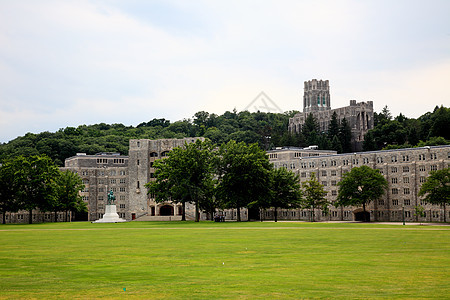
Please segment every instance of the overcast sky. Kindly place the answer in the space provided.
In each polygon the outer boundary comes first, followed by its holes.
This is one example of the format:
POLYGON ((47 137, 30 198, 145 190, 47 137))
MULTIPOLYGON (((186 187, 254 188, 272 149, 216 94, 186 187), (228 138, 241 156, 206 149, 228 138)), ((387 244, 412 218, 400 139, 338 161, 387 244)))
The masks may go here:
POLYGON ((351 99, 362 101, 372 100, 377 113, 387 104, 394 116, 401 113, 415 118, 439 105, 450 106, 450 0, 397 0, 261 1, 225 1, 197 0, 185 1, 103 0, 94 1, 0 0, 0 142, 6 142, 29 132, 56 131, 60 128, 104 122, 134 125, 156 118, 165 118, 173 121, 190 118, 199 110, 220 114, 228 110, 244 110, 263 90, 282 111, 302 110, 303 81, 316 78, 330 81, 332 108, 347 106, 351 99))

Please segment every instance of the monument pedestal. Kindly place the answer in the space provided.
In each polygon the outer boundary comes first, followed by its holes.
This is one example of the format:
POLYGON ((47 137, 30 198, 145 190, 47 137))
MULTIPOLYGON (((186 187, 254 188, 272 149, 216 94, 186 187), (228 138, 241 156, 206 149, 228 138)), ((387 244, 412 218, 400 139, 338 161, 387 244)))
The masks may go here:
POLYGON ((102 218, 91 223, 109 223, 126 222, 126 220, 120 218, 116 211, 116 205, 106 205, 105 208, 105 213, 102 218))

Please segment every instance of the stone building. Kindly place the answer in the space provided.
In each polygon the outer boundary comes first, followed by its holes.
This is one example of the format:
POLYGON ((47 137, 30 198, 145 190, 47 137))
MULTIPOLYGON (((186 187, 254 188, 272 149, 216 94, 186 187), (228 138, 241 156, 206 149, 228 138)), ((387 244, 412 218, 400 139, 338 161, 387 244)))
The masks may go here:
MULTIPOLYGON (((351 168, 365 165, 378 170, 388 181, 389 186, 383 197, 367 206, 371 221, 402 221, 404 215, 405 221, 442 222, 446 213, 446 221, 450 220, 450 210, 441 206, 423 203, 418 195, 419 188, 432 171, 450 167, 450 146, 434 146, 428 147, 339 154, 331 150, 318 150, 314 147, 303 148, 278 148, 267 152, 268 158, 276 168, 284 167, 298 174, 302 182, 308 180, 313 172, 328 193, 327 198, 331 205, 328 215, 318 209, 314 211, 315 220, 350 221, 363 219, 362 207, 337 207, 332 204, 337 200, 338 183, 351 168), (420 205, 425 208, 425 217, 415 217, 415 207, 420 205)), ((77 219, 93 221, 102 218, 107 200, 107 192, 112 189, 116 197, 117 210, 120 217, 129 220, 181 220, 181 206, 175 202, 156 203, 143 185, 154 179, 153 161, 166 157, 172 149, 204 138, 186 138, 184 139, 166 139, 158 140, 136 139, 130 140, 129 156, 123 156, 117 153, 100 153, 96 155, 79 154, 66 159, 64 169, 69 169, 79 174, 85 185, 85 189, 80 193, 87 204, 89 212, 85 217, 77 215, 77 219)), ((301 209, 279 209, 278 218, 282 220, 310 220, 310 211, 301 209)), ((7 223, 26 223, 28 219, 28 211, 21 211, 17 213, 6 213, 7 223)), ((54 213, 43 213, 36 211, 33 215, 33 222, 54 222, 54 213)), ((258 219, 260 214, 241 208, 241 220, 258 219)), ((236 210, 230 209, 219 212, 228 220, 236 220, 236 210)), ((186 219, 194 219, 194 205, 186 204, 186 219)), ((266 209, 262 215, 262 219, 273 219, 273 209, 266 209)), ((58 220, 64 220, 64 213, 57 213, 58 220)), ((201 219, 206 219, 206 214, 202 213, 201 219)))
MULTIPOLYGON (((182 210, 180 204, 170 202, 164 203, 156 203, 152 197, 147 194, 147 190, 143 185, 154 179, 154 172, 153 163, 157 160, 166 157, 169 151, 177 147, 183 146, 187 143, 193 143, 198 139, 205 140, 201 137, 196 137, 192 138, 151 140, 145 139, 134 139, 130 140, 129 155, 129 163, 128 167, 129 173, 129 206, 126 218, 128 220, 133 220, 139 218, 142 220, 181 220, 182 210)), ((186 204, 186 218, 193 218, 193 208, 191 204, 186 204)))
POLYGON ((304 81, 303 112, 298 113, 292 118, 290 118, 288 128, 290 132, 301 132, 303 126, 309 114, 313 114, 319 125, 320 131, 327 132, 333 113, 336 112, 338 121, 341 122, 344 117, 347 120, 350 126, 352 133, 352 146, 354 150, 358 151, 362 149, 362 144, 364 137, 368 130, 373 128, 374 124, 373 115, 373 101, 361 102, 356 102, 356 100, 350 100, 350 105, 348 106, 335 109, 331 109, 329 80, 320 80, 314 79, 309 81, 304 81))
POLYGON ((101 218, 104 214, 108 191, 112 190, 116 196, 117 212, 121 218, 125 218, 128 207, 128 198, 129 190, 128 183, 129 179, 128 162, 128 156, 123 156, 118 153, 99 153, 95 155, 88 155, 80 153, 75 156, 66 159, 64 170, 68 169, 74 171, 82 178, 85 188, 81 194, 88 207, 88 215, 84 217, 77 216, 78 220, 83 219, 93 221, 101 218))
MULTIPOLYGON (((365 165, 378 170, 388 181, 389 186, 383 197, 377 201, 371 203, 367 208, 369 212, 371 221, 403 221, 403 212, 406 221, 439 222, 444 221, 444 212, 446 216, 446 220, 450 220, 450 210, 441 206, 424 203, 418 195, 419 188, 429 175, 429 171, 438 170, 450 167, 450 146, 435 146, 429 147, 350 153, 313 156, 304 156, 294 149, 283 149, 268 151, 269 158, 275 168, 286 167, 299 175, 302 182, 309 179, 311 173, 315 173, 316 177, 328 193, 326 197, 331 204, 337 201, 338 185, 343 175, 348 172, 354 167, 365 165), (425 216, 422 218, 415 216, 415 207, 420 205, 425 208, 425 216)), ((329 215, 324 214, 321 210, 315 210, 315 220, 363 220, 362 207, 336 207, 331 205, 329 215)), ((283 210, 278 214, 280 219, 309 220, 310 216, 308 210, 294 209, 292 210, 283 210)), ((273 218, 273 211, 268 209, 265 213, 265 218, 273 218)))

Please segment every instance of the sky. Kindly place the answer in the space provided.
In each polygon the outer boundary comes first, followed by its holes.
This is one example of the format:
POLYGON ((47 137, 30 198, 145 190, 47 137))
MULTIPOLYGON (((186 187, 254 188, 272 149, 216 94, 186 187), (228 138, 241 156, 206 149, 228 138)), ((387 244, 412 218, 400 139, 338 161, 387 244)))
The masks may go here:
POLYGON ((258 96, 265 95, 279 111, 302 110, 303 82, 312 79, 330 80, 331 108, 347 106, 350 100, 373 101, 375 111, 379 113, 386 104, 394 117, 401 113, 414 119, 440 105, 450 107, 450 0, 281 0, 273 1, 225 0, 156 1, 134 0, 0 0, 0 142, 6 142, 30 132, 56 131, 66 127, 101 123, 133 125, 159 117, 174 121, 190 118, 198 111, 220 114, 233 110, 253 110, 258 96))

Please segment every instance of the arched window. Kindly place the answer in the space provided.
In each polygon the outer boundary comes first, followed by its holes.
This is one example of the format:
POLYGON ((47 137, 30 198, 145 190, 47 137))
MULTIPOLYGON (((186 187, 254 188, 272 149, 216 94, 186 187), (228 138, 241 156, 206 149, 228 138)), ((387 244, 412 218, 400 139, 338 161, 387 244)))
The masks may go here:
POLYGON ((165 151, 161 153, 161 157, 165 157, 168 156, 169 151, 165 151))
POLYGON ((150 155, 150 157, 158 157, 158 153, 156 152, 151 152, 150 155))

